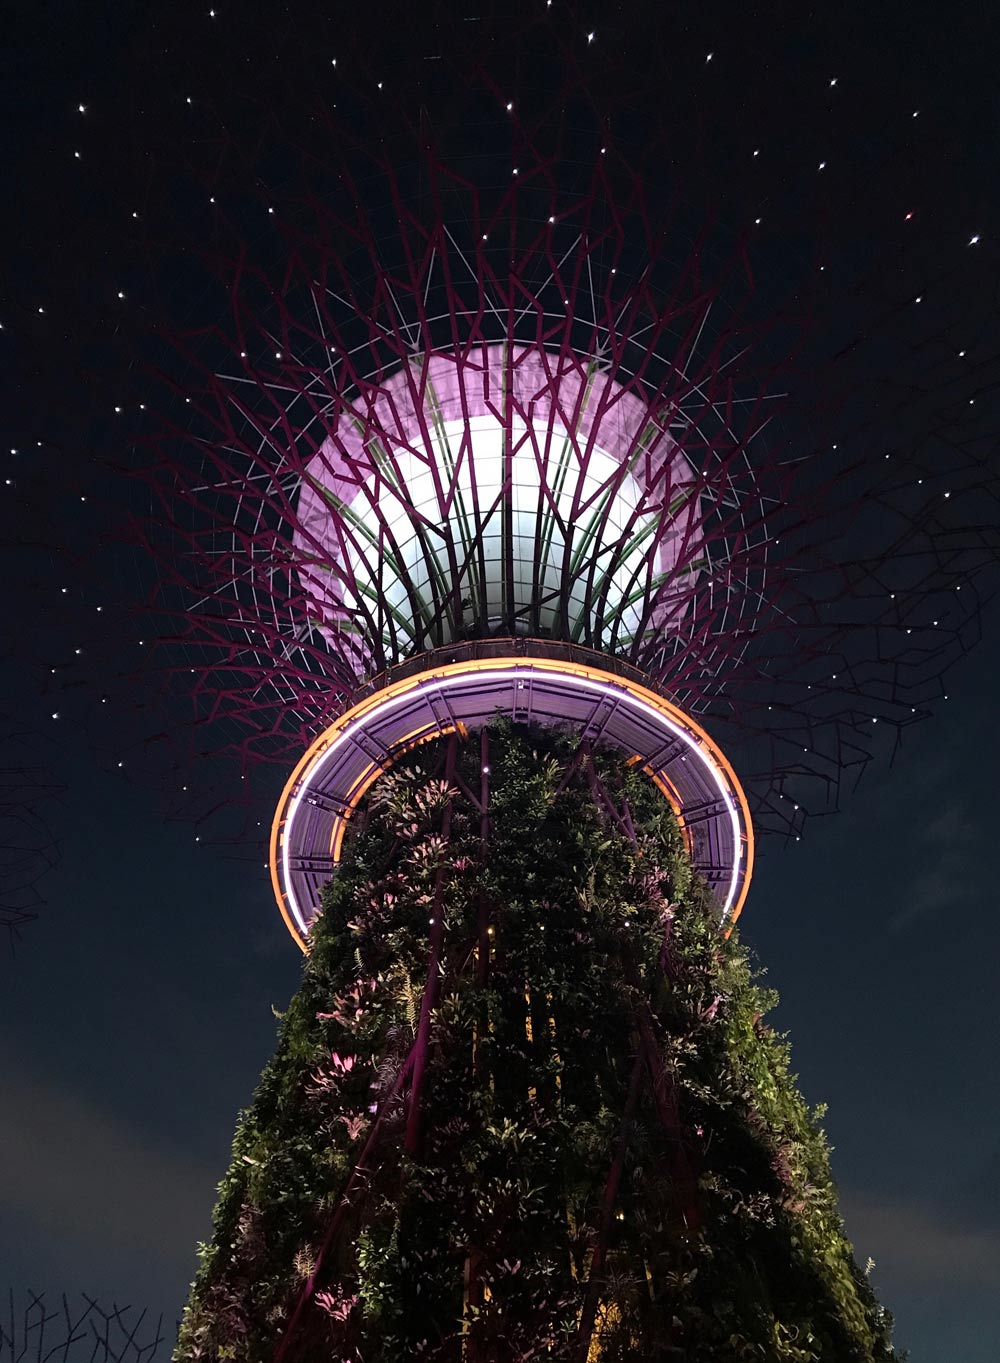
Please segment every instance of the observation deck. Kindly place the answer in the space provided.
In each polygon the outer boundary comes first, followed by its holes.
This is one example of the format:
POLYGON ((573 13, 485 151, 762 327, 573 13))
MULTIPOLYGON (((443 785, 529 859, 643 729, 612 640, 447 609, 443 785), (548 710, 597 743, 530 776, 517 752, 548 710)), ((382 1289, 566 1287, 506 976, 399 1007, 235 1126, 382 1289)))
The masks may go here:
POLYGON ((316 739, 295 769, 284 790, 272 826, 270 854, 272 881, 280 910, 293 937, 304 950, 322 890, 339 861, 347 824, 366 792, 413 744, 465 729, 475 730, 501 714, 517 722, 572 729, 596 746, 617 751, 640 764, 675 810, 694 868, 714 893, 722 920, 730 925, 739 915, 749 887, 754 855, 752 827, 746 797, 727 759, 703 729, 675 705, 651 689, 640 672, 600 653, 578 646, 517 638, 458 644, 416 657, 367 684, 350 708, 316 739))

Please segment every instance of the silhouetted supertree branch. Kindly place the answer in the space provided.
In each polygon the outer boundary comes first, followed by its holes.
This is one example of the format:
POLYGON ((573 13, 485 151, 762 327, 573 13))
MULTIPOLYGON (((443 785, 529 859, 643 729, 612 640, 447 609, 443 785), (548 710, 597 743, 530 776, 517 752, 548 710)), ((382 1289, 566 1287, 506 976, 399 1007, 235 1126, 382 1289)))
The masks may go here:
POLYGON ((17 1295, 10 1289, 0 1325, 0 1360, 4 1363, 47 1363, 50 1359, 64 1363, 153 1363, 164 1341, 162 1316, 155 1319, 144 1309, 114 1304, 108 1307, 84 1294, 71 1298, 63 1293, 56 1303, 50 1295, 29 1290, 17 1295))

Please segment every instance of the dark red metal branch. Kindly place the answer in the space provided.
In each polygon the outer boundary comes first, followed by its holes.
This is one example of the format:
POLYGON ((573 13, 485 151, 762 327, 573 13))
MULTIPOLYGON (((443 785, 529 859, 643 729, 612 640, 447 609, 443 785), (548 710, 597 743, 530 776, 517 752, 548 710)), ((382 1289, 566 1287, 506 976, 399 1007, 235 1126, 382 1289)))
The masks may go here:
POLYGON ((644 1051, 641 1044, 633 1064, 616 1147, 604 1189, 597 1235, 591 1260, 585 1297, 577 1333, 580 1363, 586 1363, 593 1331, 600 1290, 600 1279, 606 1259, 620 1184, 642 1085, 642 1076, 646 1068, 644 1051))
MULTIPOLYGON (((428 964, 414 1047, 413 1078, 409 1096, 405 1136, 405 1148, 412 1155, 419 1151, 421 1138, 423 1082, 429 1052, 431 1019, 438 995, 440 980, 440 969, 445 929, 443 900, 448 866, 443 858, 436 871, 431 912, 428 964)), ((444 779, 451 786, 456 765, 458 738, 454 733, 449 736, 444 779)), ((446 845, 450 834, 454 802, 450 797, 442 813, 441 835, 446 845)))

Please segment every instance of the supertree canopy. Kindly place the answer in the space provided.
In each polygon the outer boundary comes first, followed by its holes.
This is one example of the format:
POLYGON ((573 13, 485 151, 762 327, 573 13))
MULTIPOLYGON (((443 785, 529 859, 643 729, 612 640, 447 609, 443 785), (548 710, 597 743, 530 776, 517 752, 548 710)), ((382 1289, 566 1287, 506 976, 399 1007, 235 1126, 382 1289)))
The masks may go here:
MULTIPOLYGON (((842 1231, 823 1138, 789 1076, 786 1047, 761 1019, 770 1005, 732 931, 751 884, 755 830, 798 836, 808 813, 829 810, 880 743, 927 714, 975 630, 979 573, 996 555, 983 450, 925 348, 897 338, 918 303, 904 280, 887 293, 867 254, 758 243, 759 217, 714 223, 660 174, 663 132, 628 120, 626 97, 579 69, 541 102, 506 94, 521 37, 496 48, 442 35, 433 82, 414 81, 378 112, 360 47, 354 91, 315 105, 292 168, 271 143, 221 157, 204 197, 234 201, 193 271, 205 292, 143 350, 144 400, 128 425, 133 500, 126 537, 140 548, 144 647, 169 691, 193 701, 197 752, 238 756, 243 790, 258 760, 290 770, 271 828, 269 866, 279 908, 308 960, 273 1059, 241 1124, 178 1344, 178 1359, 390 1360, 869 1360, 893 1358, 887 1323, 842 1231)), ((553 37, 548 64, 568 61, 561 25, 542 16, 523 52, 537 76, 537 27, 553 37)))
POLYGON ((149 608, 168 637, 175 677, 196 695, 200 721, 243 757, 288 759, 319 740, 287 791, 271 850, 280 900, 293 933, 302 941, 347 818, 383 759, 404 745, 503 712, 541 720, 571 719, 619 745, 656 775, 690 833, 697 867, 718 889, 725 916, 738 914, 748 882, 751 824, 798 834, 806 812, 835 806, 842 776, 864 768, 876 723, 897 730, 923 716, 976 625, 975 575, 993 553, 988 530, 946 517, 950 497, 977 490, 982 469, 966 449, 951 458, 949 487, 914 500, 923 482, 896 449, 847 460, 810 427, 827 405, 857 401, 837 365, 812 372, 808 300, 760 298, 746 240, 696 244, 684 258, 633 173, 611 176, 601 146, 571 195, 541 152, 523 154, 503 187, 480 188, 434 152, 417 149, 403 169, 341 144, 342 198, 291 205, 281 231, 278 277, 245 250, 213 261, 227 284, 230 318, 173 339, 186 361, 183 386, 172 380, 173 406, 139 475, 153 489, 155 516, 139 526, 160 567, 149 608), (741 745, 750 804, 698 725, 696 715, 741 745), (806 411, 789 402, 797 382, 806 411))
MULTIPOLYGON (((290 797, 312 827, 281 839, 287 855, 276 862, 284 900, 296 932, 306 930, 340 810, 351 809, 372 769, 371 756, 510 708, 528 720, 578 718, 589 732, 637 750, 699 831, 701 870, 720 885, 726 913, 737 911, 746 881, 749 827, 742 794, 705 737, 664 698, 646 694, 650 680, 698 712, 739 669, 766 601, 767 503, 778 504, 786 480, 773 460, 754 470, 748 448, 767 420, 767 396, 737 364, 752 337, 726 333, 697 353, 714 296, 695 280, 680 280, 673 300, 652 295, 654 243, 643 239, 649 277, 620 290, 616 275, 627 245, 623 226, 596 227, 608 190, 600 170, 578 210, 587 220, 555 254, 555 213, 525 229, 526 243, 503 282, 488 252, 489 225, 474 211, 469 260, 448 224, 416 218, 392 248, 412 265, 398 274, 371 243, 376 270, 364 302, 337 259, 310 259, 308 240, 289 245, 307 285, 285 296, 263 338, 252 277, 236 285, 234 374, 208 374, 196 405, 217 426, 195 467, 172 464, 174 505, 188 503, 191 515, 171 514, 171 564, 199 567, 200 607, 182 621, 188 647, 212 644, 203 683, 216 708, 241 717, 246 748, 273 750, 277 727, 316 725, 374 684, 367 719, 339 717, 349 735, 342 760, 328 735, 320 741, 321 766, 306 801, 290 797), (263 374, 250 367, 248 346, 275 345, 263 374), (394 668, 422 678, 416 693, 394 668)), ((513 241, 515 197, 493 210, 513 241)), ((325 218, 312 230, 323 243, 346 227, 325 218)))

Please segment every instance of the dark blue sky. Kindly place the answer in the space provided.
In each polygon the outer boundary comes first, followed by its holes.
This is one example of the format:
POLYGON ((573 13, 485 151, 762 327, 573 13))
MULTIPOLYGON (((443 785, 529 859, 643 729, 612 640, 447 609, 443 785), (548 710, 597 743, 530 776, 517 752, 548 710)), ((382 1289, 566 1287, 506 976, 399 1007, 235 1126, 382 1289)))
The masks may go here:
MULTIPOLYGON (((194 1243, 205 1236, 236 1117, 274 1043, 274 1015, 295 987, 299 966, 259 862, 196 842, 190 825, 161 822, 153 795, 102 769, 87 738, 63 729, 51 761, 66 789, 51 818, 62 839, 62 862, 44 885, 48 904, 11 959, 0 959, 0 1282, 132 1299, 175 1317, 194 1269, 194 1243)), ((1000 762, 1000 616, 994 608, 984 616, 985 642, 956 671, 932 721, 911 732, 894 767, 876 767, 837 817, 812 822, 800 845, 765 848, 742 922, 783 1001, 776 1022, 789 1032, 806 1097, 831 1104, 827 1124, 849 1229, 861 1260, 876 1259, 875 1281, 914 1363, 996 1363, 1000 1350, 1000 1110, 996 973, 1000 950, 992 792, 1000 762)), ((760 7, 719 4, 664 6, 686 66, 663 49, 673 99, 702 79, 704 52, 713 50, 714 113, 701 121, 704 182, 723 179, 736 136, 756 126, 775 161, 762 211, 788 201, 799 153, 838 149, 857 255, 885 242, 883 210, 912 204, 963 245, 970 229, 1000 238, 1000 193, 993 179, 1000 124, 993 66, 999 26, 984 12, 925 6, 760 7), (893 113, 919 106, 925 140, 909 148, 905 172, 893 163, 893 113), (839 113, 788 97, 801 73, 802 89, 835 76, 845 101, 839 113), (788 102, 767 105, 772 85, 788 102)), ((209 32, 208 5, 23 8, 12 16, 7 142, 2 155, 16 201, 6 218, 0 366, 13 380, 7 445, 32 449, 35 436, 72 431, 81 378, 112 363, 98 328, 87 334, 92 297, 115 277, 120 229, 133 201, 117 181, 114 144, 128 145, 131 175, 151 116, 163 111, 163 139, 183 145, 186 92, 210 76, 229 82, 241 58, 225 5, 209 32)), ((46 551, 19 556, 8 569, 6 709, 42 725, 52 707, 36 693, 39 665, 65 621, 51 606, 52 567, 46 551)), ((303 54, 336 39, 303 4, 274 24, 274 43, 303 54)), ((592 22, 620 65, 622 43, 643 40, 641 6, 599 7, 592 22)), ((38 499, 5 505, 4 533, 48 546, 55 534, 38 499)), ((977 342, 983 354, 998 352, 995 267, 983 269, 977 342)), ((170 175, 154 156, 145 169, 146 204, 170 198, 170 175)), ((783 237, 800 244, 811 228, 789 221, 783 237)), ((157 266, 156 232, 145 256, 157 266)))

